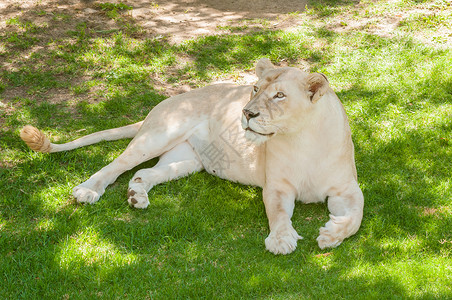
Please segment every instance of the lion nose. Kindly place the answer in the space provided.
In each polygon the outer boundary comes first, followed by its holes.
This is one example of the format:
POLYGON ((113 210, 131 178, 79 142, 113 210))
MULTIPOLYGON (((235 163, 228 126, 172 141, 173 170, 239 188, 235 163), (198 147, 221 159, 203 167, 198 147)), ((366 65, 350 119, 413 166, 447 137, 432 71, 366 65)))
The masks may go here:
POLYGON ((254 118, 260 115, 259 111, 258 113, 254 113, 251 111, 247 109, 244 109, 242 110, 244 115, 248 121, 252 118, 254 118))

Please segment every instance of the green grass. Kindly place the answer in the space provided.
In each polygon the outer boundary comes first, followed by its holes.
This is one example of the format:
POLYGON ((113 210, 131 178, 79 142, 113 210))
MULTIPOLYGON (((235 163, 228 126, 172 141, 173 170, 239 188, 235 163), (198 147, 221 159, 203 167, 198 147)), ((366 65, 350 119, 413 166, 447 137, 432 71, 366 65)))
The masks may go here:
MULTIPOLYGON (((288 32, 267 30, 235 35, 235 27, 225 27, 231 34, 203 37, 172 46, 165 38, 136 37, 126 24, 127 18, 117 18, 121 29, 113 31, 90 27, 90 23, 77 21, 75 15, 63 15, 47 27, 17 18, 10 19, 9 31, 0 34, 0 58, 11 67, 0 70, 0 269, 0 299, 166 299, 170 298, 319 299, 452 298, 452 193, 451 184, 452 154, 452 51, 440 43, 419 41, 418 36, 428 34, 434 26, 445 26, 439 18, 420 19, 413 13, 406 23, 401 23, 395 37, 381 37, 365 29, 339 33, 328 27, 329 20, 345 13, 378 17, 387 6, 407 9, 440 5, 442 16, 450 16, 452 8, 437 1, 368 2, 356 7, 352 2, 321 1, 310 3, 306 12, 292 13, 291 18, 311 18, 311 22, 288 32), (366 202, 362 226, 358 233, 334 249, 320 250, 315 241, 319 228, 329 219, 326 205, 296 205, 292 224, 303 237, 294 253, 286 256, 275 256, 264 250, 268 227, 260 189, 220 180, 203 172, 157 186, 149 194, 151 202, 146 210, 130 209, 126 203, 127 183, 135 171, 156 163, 152 160, 120 176, 96 205, 79 205, 71 196, 71 189, 117 157, 129 141, 106 142, 69 152, 46 155, 30 151, 18 136, 21 127, 29 123, 40 128, 55 140, 65 142, 96 131, 128 124, 143 119, 150 109, 165 98, 157 83, 173 86, 188 84, 195 88, 252 68, 260 57, 269 57, 276 63, 284 59, 290 65, 309 64, 311 70, 325 73, 345 106, 352 129, 359 180, 366 202), (46 31, 62 23, 74 25, 58 38, 48 38, 46 31)), ((106 5, 103 9, 122 16, 127 7, 106 5)), ((34 15, 43 14, 37 7, 34 15)))

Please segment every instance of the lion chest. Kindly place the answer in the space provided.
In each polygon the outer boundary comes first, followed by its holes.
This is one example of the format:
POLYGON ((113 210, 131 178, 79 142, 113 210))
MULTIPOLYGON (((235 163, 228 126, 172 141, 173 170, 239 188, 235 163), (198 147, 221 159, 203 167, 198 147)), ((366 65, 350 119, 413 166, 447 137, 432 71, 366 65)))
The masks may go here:
POLYGON ((302 143, 298 144, 287 143, 280 141, 277 138, 267 143, 267 150, 266 173, 267 179, 266 184, 277 189, 281 188, 285 191, 290 190, 295 196, 296 200, 306 203, 324 202, 328 191, 334 183, 335 172, 331 169, 332 165, 326 153, 323 153, 321 149, 314 150, 313 143, 306 145, 302 143))
POLYGON ((205 170, 209 173, 224 179, 251 185, 263 186, 265 178, 264 174, 263 155, 263 151, 246 139, 244 130, 241 127, 240 118, 230 120, 228 119, 212 119, 208 121, 197 131, 190 137, 189 141, 200 159, 205 170))

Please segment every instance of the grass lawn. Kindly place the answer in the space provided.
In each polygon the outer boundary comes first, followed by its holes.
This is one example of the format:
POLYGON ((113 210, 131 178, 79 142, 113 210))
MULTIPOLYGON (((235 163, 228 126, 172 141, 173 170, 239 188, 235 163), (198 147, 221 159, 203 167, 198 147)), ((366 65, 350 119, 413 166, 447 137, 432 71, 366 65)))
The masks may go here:
MULTIPOLYGON (((8 18, 6 30, 0 32, 0 272, 0 299, 167 299, 171 298, 322 299, 452 298, 452 56, 451 43, 452 4, 445 0, 361 1, 308 1, 307 11, 287 14, 280 18, 300 23, 289 30, 272 30, 264 19, 260 29, 241 32, 247 27, 224 27, 216 34, 173 44, 163 37, 147 38, 127 12, 131 6, 106 3, 96 6, 102 17, 116 23, 119 29, 97 30, 88 22, 79 22, 74 15, 53 13, 52 23, 44 24, 20 17, 8 18), (137 168, 121 175, 94 206, 76 204, 71 194, 73 188, 119 155, 129 141, 106 142, 68 152, 49 154, 34 153, 19 139, 19 131, 26 123, 39 127, 55 141, 66 142, 90 133, 143 120, 150 109, 165 98, 165 87, 189 85, 193 88, 221 79, 238 78, 261 57, 268 57, 276 64, 282 63, 324 73, 342 101, 349 116, 354 141, 359 181, 365 197, 364 217, 361 229, 336 249, 319 250, 315 240, 319 228, 329 219, 326 205, 296 203, 293 226, 303 237, 294 253, 286 256, 275 256, 265 250, 264 241, 269 232, 260 189, 224 181, 202 172, 154 187, 149 193, 150 205, 146 210, 131 209, 126 202, 127 183, 137 168), (390 19, 401 17, 390 33, 382 33, 379 27, 390 19), (49 33, 60 27, 70 28, 56 36, 49 33)), ((49 13, 38 6, 29 10, 27 15, 36 17, 49 13)), ((154 159, 139 167, 148 167, 155 163, 154 159)))

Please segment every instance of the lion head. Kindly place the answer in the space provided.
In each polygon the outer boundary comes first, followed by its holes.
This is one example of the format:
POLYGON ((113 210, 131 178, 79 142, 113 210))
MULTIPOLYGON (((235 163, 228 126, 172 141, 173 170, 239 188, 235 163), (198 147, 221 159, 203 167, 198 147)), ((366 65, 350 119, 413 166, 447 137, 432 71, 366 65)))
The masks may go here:
POLYGON ((261 144, 277 134, 288 134, 300 131, 318 102, 329 89, 328 81, 324 74, 316 73, 309 74, 296 68, 289 67, 281 68, 277 68, 271 63, 269 59, 262 59, 257 63, 256 72, 259 80, 254 86, 248 104, 243 108, 242 121, 242 126, 245 131, 246 137, 257 144, 261 144))

